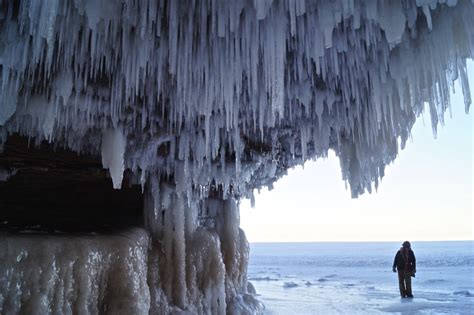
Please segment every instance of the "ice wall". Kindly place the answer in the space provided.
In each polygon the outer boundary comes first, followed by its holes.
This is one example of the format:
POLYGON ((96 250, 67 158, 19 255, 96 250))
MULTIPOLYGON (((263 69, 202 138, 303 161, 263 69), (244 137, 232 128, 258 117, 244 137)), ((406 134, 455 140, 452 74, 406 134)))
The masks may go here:
POLYGON ((256 298, 252 285, 247 282, 247 268, 249 248, 244 232, 239 228, 238 207, 235 199, 207 199, 202 206, 202 224, 198 226, 186 221, 193 215, 192 210, 173 195, 170 200, 174 205, 167 204, 160 211, 166 212, 162 228, 152 236, 143 228, 134 228, 112 232, 73 234, 58 233, 52 234, 24 231, 20 233, 0 232, 0 314, 226 314, 260 314, 264 307, 256 298))
POLYGON ((0 234, 0 314, 147 314, 150 308, 150 297, 147 281, 148 246, 149 238, 145 230, 134 229, 114 235, 61 236, 41 235, 19 235, 0 234))
POLYGON ((85 152, 101 156, 104 168, 108 168, 115 188, 121 187, 124 171, 129 169, 132 182, 141 184, 146 195, 145 212, 149 232, 162 253, 154 258, 162 270, 149 279, 151 308, 164 310, 169 307, 200 312, 222 311, 253 312, 259 308, 248 293, 245 277, 247 247, 244 235, 238 228, 238 198, 252 196, 254 189, 271 185, 291 167, 307 160, 326 156, 330 148, 340 157, 343 179, 349 183, 353 197, 372 190, 384 173, 384 167, 394 159, 409 136, 412 125, 428 103, 434 133, 450 105, 449 92, 455 79, 460 79, 468 111, 471 102, 465 63, 474 51, 474 2, 469 0, 411 0, 397 1, 347 0, 325 1, 294 0, 190 1, 111 1, 73 0, 23 1, 5 0, 0 5, 0 148, 9 134, 18 133, 31 137, 36 144, 45 140, 81 153, 85 152), (204 278, 213 280, 212 284, 202 284, 204 278))

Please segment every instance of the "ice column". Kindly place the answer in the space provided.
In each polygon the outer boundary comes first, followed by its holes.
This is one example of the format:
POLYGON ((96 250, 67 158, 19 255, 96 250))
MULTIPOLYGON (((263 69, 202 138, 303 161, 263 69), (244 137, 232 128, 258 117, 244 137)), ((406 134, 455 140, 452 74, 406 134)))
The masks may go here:
POLYGON ((154 231, 152 238, 155 245, 152 250, 150 261, 156 261, 156 264, 150 264, 150 269, 155 276, 149 282, 152 299, 152 310, 161 310, 165 309, 186 310, 197 313, 220 314, 226 313, 237 314, 247 314, 260 313, 264 308, 247 289, 247 268, 249 248, 244 232, 239 228, 238 204, 234 198, 223 199, 219 198, 212 198, 197 202, 188 199, 185 194, 179 194, 173 186, 161 183, 160 187, 151 189, 155 194, 148 196, 148 210, 157 214, 154 220, 149 220, 150 230, 154 231))

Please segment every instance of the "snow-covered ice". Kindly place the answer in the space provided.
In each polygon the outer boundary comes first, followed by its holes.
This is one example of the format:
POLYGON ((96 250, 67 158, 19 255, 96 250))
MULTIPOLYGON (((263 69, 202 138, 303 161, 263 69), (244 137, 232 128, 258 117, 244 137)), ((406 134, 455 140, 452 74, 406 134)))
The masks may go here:
POLYGON ((400 243, 331 243, 252 243, 249 267, 249 278, 255 287, 260 298, 265 304, 265 314, 467 314, 474 314, 474 245, 472 241, 454 242, 413 242, 413 248, 417 257, 417 273, 413 281, 414 299, 403 299, 399 296, 397 275, 390 270, 395 253, 400 247, 400 243))

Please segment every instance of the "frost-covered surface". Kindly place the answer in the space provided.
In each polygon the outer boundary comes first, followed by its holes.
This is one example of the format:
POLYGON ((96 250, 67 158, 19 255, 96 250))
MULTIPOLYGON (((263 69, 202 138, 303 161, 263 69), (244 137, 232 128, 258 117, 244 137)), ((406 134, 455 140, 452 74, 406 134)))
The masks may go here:
MULTIPOLYGON (((403 146, 417 117, 428 101, 434 132, 449 105, 449 90, 454 79, 461 79, 467 112, 471 102, 467 79, 465 61, 474 55, 474 3, 468 0, 394 1, 351 0, 323 1, 296 0, 196 1, 108 1, 78 0, 20 1, 6 0, 0 7, 0 149, 8 135, 16 132, 34 138, 36 143, 46 140, 81 153, 86 152, 101 156, 104 168, 109 168, 114 188, 120 188, 126 170, 130 170, 131 181, 142 184, 146 197, 145 214, 149 231, 162 252, 154 260, 161 270, 149 275, 151 310, 186 310, 198 312, 257 312, 259 307, 246 280, 248 245, 239 227, 237 198, 251 197, 254 189, 271 185, 290 167, 310 159, 326 156, 332 148, 340 158, 343 177, 350 185, 354 197, 377 186, 386 165, 397 156, 399 142, 403 146)), ((1 181, 11 176, 2 170, 1 181)))
POLYGON ((0 234, 0 314, 147 314, 150 307, 150 296, 147 282, 148 244, 150 239, 144 230, 134 229, 120 234, 95 236, 94 235, 82 236, 16 235, 0 234))
POLYGON ((14 234, 0 232, 0 314, 204 314, 257 314, 263 310, 263 306, 255 297, 255 291, 248 293, 247 272, 249 249, 244 233, 239 229, 235 217, 238 213, 235 203, 214 200, 211 207, 222 206, 226 208, 219 211, 223 216, 216 218, 217 227, 199 227, 185 238, 169 234, 161 240, 152 239, 145 230, 136 228, 111 234, 70 235, 66 234, 51 235, 30 233, 14 234))

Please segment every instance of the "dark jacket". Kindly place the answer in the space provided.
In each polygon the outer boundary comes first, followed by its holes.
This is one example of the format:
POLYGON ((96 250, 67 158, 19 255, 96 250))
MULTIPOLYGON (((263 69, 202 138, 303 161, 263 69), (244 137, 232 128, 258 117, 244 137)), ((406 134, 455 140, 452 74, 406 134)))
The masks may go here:
POLYGON ((397 267, 397 270, 403 270, 408 269, 405 271, 411 271, 416 270, 416 259, 414 253, 411 249, 402 247, 396 254, 394 260, 393 264, 393 268, 397 267))

